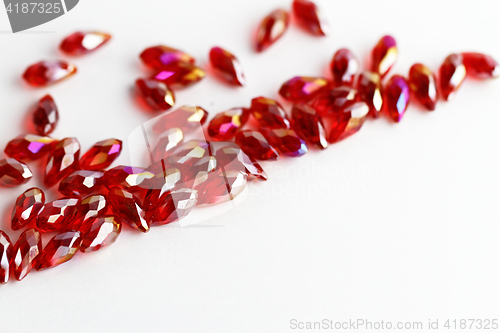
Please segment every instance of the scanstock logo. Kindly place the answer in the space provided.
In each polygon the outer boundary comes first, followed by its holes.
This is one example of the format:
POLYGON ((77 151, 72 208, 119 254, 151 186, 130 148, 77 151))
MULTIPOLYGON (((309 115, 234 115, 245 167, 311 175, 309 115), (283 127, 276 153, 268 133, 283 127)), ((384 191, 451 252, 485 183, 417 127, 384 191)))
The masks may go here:
POLYGON ((63 15, 74 8, 80 0, 4 0, 4 3, 8 16, 13 33, 19 32, 25 30, 38 26, 55 19, 63 15))

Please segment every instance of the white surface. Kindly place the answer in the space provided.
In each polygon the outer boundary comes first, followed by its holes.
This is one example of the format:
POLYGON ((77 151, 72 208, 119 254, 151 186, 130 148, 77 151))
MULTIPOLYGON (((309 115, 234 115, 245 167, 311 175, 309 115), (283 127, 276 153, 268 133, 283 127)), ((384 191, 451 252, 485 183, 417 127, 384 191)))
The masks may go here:
MULTIPOLYGON (((499 153, 500 81, 477 82, 468 80, 451 103, 440 103, 436 111, 429 114, 412 105, 400 124, 393 125, 385 119, 368 122, 358 134, 321 152, 312 152, 301 158, 263 164, 271 179, 266 183, 253 183, 245 202, 212 221, 224 227, 200 228, 161 227, 145 235, 126 230, 111 248, 88 255, 80 255, 57 269, 32 273, 22 282, 0 286, 0 332, 147 332, 290 332, 290 319, 302 321, 365 319, 373 321, 420 321, 470 318, 483 319, 499 318, 500 192, 499 153)), ((87 150, 94 142, 114 136, 125 141, 130 130, 149 118, 131 101, 130 92, 134 80, 144 74, 137 56, 145 47, 160 43, 183 49, 205 64, 210 46, 219 45, 237 54, 246 71, 248 86, 242 89, 229 88, 210 77, 194 87, 178 93, 178 104, 200 104, 213 114, 232 107, 249 105, 251 98, 261 95, 276 97, 280 84, 294 75, 319 75, 325 72, 334 50, 347 46, 363 60, 381 36, 390 32, 397 39, 401 56, 393 72, 405 74, 414 62, 424 62, 435 71, 448 53, 471 50, 486 52, 500 60, 498 1, 350 1, 317 0, 331 21, 332 33, 328 38, 313 38, 292 25, 284 38, 262 55, 253 53, 250 42, 251 31, 264 15, 279 6, 288 7, 290 0, 119 1, 82 0, 71 12, 30 32, 16 34, 0 33, 0 78, 1 114, 0 129, 2 145, 23 131, 21 122, 35 101, 48 91, 56 98, 62 117, 54 137, 76 136, 87 150), (94 54, 74 60, 80 73, 65 82, 46 89, 27 89, 19 78, 26 66, 39 60, 61 57, 56 48, 64 36, 78 29, 97 29, 113 34, 112 42, 94 54)), ((14 199, 23 188, 0 190, 1 227, 15 238, 20 234, 9 231, 8 218, 14 199)), ((0 31, 10 30, 5 12, 0 9, 0 31)), ((119 160, 127 164, 126 153, 119 160)))

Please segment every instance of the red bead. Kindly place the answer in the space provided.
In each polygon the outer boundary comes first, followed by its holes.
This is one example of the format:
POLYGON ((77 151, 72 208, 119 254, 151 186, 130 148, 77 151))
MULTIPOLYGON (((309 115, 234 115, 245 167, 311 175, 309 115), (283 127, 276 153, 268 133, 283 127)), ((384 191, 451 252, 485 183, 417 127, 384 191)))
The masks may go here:
POLYGON ((473 52, 462 52, 463 62, 466 68, 468 74, 477 78, 483 79, 496 78, 500 76, 500 66, 497 61, 490 56, 485 54, 473 52))
POLYGON ((86 54, 95 50, 103 45, 111 39, 111 35, 106 33, 98 32, 75 32, 67 37, 63 40, 60 46, 61 51, 68 55, 73 56, 78 56, 86 54))
POLYGON ((371 58, 371 71, 380 74, 382 78, 387 74, 396 62, 398 56, 398 52, 397 48, 396 41, 392 36, 386 36, 382 37, 372 51, 371 58))
POLYGON ((341 86, 333 89, 316 97, 310 104, 316 111, 319 116, 321 116, 333 112, 340 112, 347 107, 359 101, 359 95, 357 90, 353 88, 345 86, 341 86))
POLYGON ((308 150, 307 146, 305 141, 298 136, 294 130, 290 129, 263 129, 261 132, 266 138, 270 145, 276 149, 282 154, 293 157, 299 157, 305 154, 308 150))
POLYGON ((69 176, 61 181, 59 185, 59 192, 66 196, 81 196, 88 195, 96 191, 102 183, 103 172, 97 171, 79 170, 74 172, 69 176))
POLYGON ((82 200, 78 198, 62 198, 51 202, 46 203, 40 211, 37 217, 37 229, 43 232, 48 232, 61 231, 72 221, 74 214, 78 209, 82 200))
POLYGON ((333 87, 331 83, 326 79, 318 77, 303 77, 297 76, 285 82, 280 88, 279 93, 283 98, 290 102, 295 103, 308 103, 314 99, 315 97, 332 89, 333 87))
POLYGON ((418 63, 419 64, 415 64, 411 67, 409 72, 408 83, 411 89, 416 100, 430 111, 434 110, 436 105, 437 99, 437 89, 436 80, 434 75, 429 68, 422 64, 418 63))
POLYGON ((79 249, 82 240, 81 233, 77 231, 68 231, 57 234, 46 245, 37 261, 36 268, 38 270, 42 270, 58 266, 72 259, 73 257, 79 249))
POLYGON ((219 113, 213 118, 208 127, 208 133, 211 138, 218 141, 227 141, 233 138, 238 130, 245 125, 247 121, 249 116, 250 110, 246 108, 234 108, 227 111, 219 113))
POLYGON ((55 129, 59 120, 59 116, 58 109, 53 99, 49 94, 40 99, 36 108, 33 114, 33 122, 35 126, 36 132, 40 135, 45 136, 53 132, 55 129))
POLYGON ((328 33, 329 29, 328 23, 316 5, 312 1, 304 0, 294 0, 292 5, 293 13, 296 19, 300 26, 308 32, 314 35, 319 36, 324 36, 328 33))
POLYGON ((23 75, 24 80, 29 84, 35 87, 41 87, 53 84, 67 78, 67 77, 71 76, 77 72, 76 67, 64 61, 42 61, 28 67, 23 75))
POLYGON ((44 184, 49 187, 54 186, 57 182, 66 177, 79 168, 80 144, 76 138, 66 138, 57 143, 57 144, 52 152, 49 156, 46 166, 45 173, 44 184))
POLYGON ((168 163, 172 166, 174 166, 182 170, 183 181, 186 183, 184 187, 191 187, 192 185, 206 180, 207 174, 213 172, 217 169, 217 163, 216 158, 212 155, 214 155, 213 149, 209 143, 205 141, 191 140, 179 147, 172 155, 168 157, 168 163))
POLYGON ((173 107, 175 103, 175 95, 173 91, 164 83, 156 80, 146 79, 137 79, 136 82, 136 86, 140 95, 149 106, 154 110, 160 110, 164 111, 169 109, 173 107))
POLYGON ((332 73, 333 77, 333 81, 336 86, 347 85, 352 85, 355 77, 359 70, 360 66, 359 62, 350 50, 344 48, 337 51, 334 55, 330 64, 330 69, 332 73))
POLYGON ((329 146, 325 137, 325 131, 322 124, 320 119, 315 110, 311 107, 304 104, 295 104, 292 109, 292 125, 296 132, 304 139, 309 143, 314 145, 321 149, 325 149, 329 146))
POLYGON ((12 187, 21 185, 27 183, 31 179, 33 175, 31 171, 27 165, 16 160, 11 158, 0 160, 0 186, 7 187, 12 187))
POLYGON ((144 189, 143 181, 153 178, 155 175, 150 172, 140 168, 125 166, 118 166, 107 171, 106 171, 102 179, 102 183, 108 188, 115 186, 128 190, 132 192, 139 190, 144 189))
POLYGON ((49 137, 38 136, 38 135, 27 134, 19 136, 8 143, 4 151, 8 156, 18 160, 25 161, 32 161, 40 158, 44 156, 52 150, 58 141, 49 137))
POLYGON ((340 111, 331 112, 322 116, 322 122, 324 126, 326 134, 326 138, 330 143, 334 143, 344 139, 359 131, 367 116, 369 111, 367 104, 363 102, 357 102, 346 107, 340 111))
POLYGON ((374 118, 378 118, 381 114, 383 102, 382 95, 383 87, 381 81, 380 75, 373 72, 365 71, 360 74, 357 81, 357 88, 359 95, 359 100, 365 102, 368 106, 370 110, 368 115, 374 118))
POLYGON ((184 133, 188 133, 197 130, 201 129, 201 127, 206 121, 208 117, 208 112, 199 106, 184 106, 174 110, 163 114, 155 118, 152 128, 155 133, 163 134, 166 131, 175 127, 180 128, 184 133))
POLYGON ((461 85, 465 78, 467 73, 466 68, 463 61, 463 56, 459 54, 450 54, 444 61, 440 68, 439 73, 439 82, 440 94, 444 100, 449 101, 454 95, 461 85))
POLYGON ((200 81, 206 76, 206 72, 202 69, 190 63, 179 62, 164 66, 155 74, 150 79, 156 80, 162 82, 172 89, 179 89, 186 88, 190 86, 195 84, 200 81))
POLYGON ((80 158, 80 168, 87 170, 102 170, 108 168, 119 156, 122 150, 122 141, 115 139, 109 139, 107 140, 99 141, 89 150, 80 158))
POLYGON ((213 47, 210 51, 209 56, 210 62, 215 74, 222 80, 227 83, 233 85, 240 86, 244 86, 246 82, 241 65, 237 58, 231 53, 219 47, 213 47))
POLYGON ((384 95, 383 99, 384 103, 383 107, 385 111, 392 120, 396 122, 400 122, 409 104, 410 100, 410 89, 406 80, 403 76, 399 75, 393 75, 387 83, 384 89, 384 95))
POLYGON ((14 247, 14 252, 12 262, 15 278, 19 281, 25 278, 28 273, 32 270, 42 250, 42 243, 41 236, 38 230, 34 229, 28 229, 22 233, 14 247))
POLYGON ((0 284, 4 284, 9 281, 10 275, 12 268, 12 260, 14 253, 14 248, 10 239, 7 234, 0 230, 0 284))
POLYGON ((82 240, 80 248, 80 252, 93 252, 107 247, 115 242, 121 232, 122 226, 121 222, 113 216, 106 216, 104 217, 100 217, 89 220, 87 228, 82 234, 82 240))
POLYGON ((282 128, 290 128, 290 123, 287 117, 283 107, 276 101, 268 98, 262 97, 257 97, 252 100, 251 105, 251 111, 254 117, 259 123, 261 126, 273 129, 282 128))
POLYGON ((259 132, 251 130, 245 130, 237 133, 235 139, 236 144, 249 156, 255 159, 260 160, 278 160, 279 156, 278 152, 271 146, 269 144, 263 135, 259 132))
POLYGON ((84 231, 88 225, 90 220, 95 218, 102 217, 107 213, 108 207, 108 201, 106 196, 102 195, 94 194, 96 195, 90 195, 82 199, 81 203, 76 213, 70 223, 66 226, 65 230, 71 231, 84 231))
POLYGON ((206 181, 196 188, 198 191, 198 198, 197 205, 201 206, 214 205, 233 200, 238 195, 245 189, 247 182, 247 173, 239 170, 225 170, 219 169, 218 171, 209 173, 206 181))
POLYGON ((183 189, 176 190, 162 196, 146 213, 146 219, 151 222, 151 226, 156 226, 168 224, 179 220, 187 216, 196 205, 198 197, 197 191, 192 189, 183 188, 183 189))
POLYGON ((193 64, 195 63, 195 59, 182 51, 162 45, 159 45, 147 48, 139 55, 144 64, 149 68, 159 70, 168 65, 173 64, 180 62, 193 64))
POLYGON ((140 202, 139 199, 129 192, 118 187, 114 187, 110 189, 108 197, 111 208, 116 217, 122 222, 127 224, 133 228, 145 233, 149 231, 149 224, 144 218, 144 211, 140 202))
POLYGON ((163 201, 164 197, 174 190, 182 187, 184 178, 179 165, 172 166, 165 163, 165 160, 154 164, 147 169, 156 176, 155 177, 147 180, 144 185, 148 189, 145 196, 144 205, 145 210, 149 211, 153 207, 163 201))
POLYGON ((248 176, 249 179, 257 179, 266 181, 269 178, 261 166, 261 165, 252 158, 244 153, 239 146, 233 143, 227 142, 223 142, 224 146, 217 149, 215 153, 219 169, 226 170, 236 170, 245 172, 248 176))
POLYGON ((43 207, 45 203, 45 193, 40 189, 35 187, 27 190, 21 195, 17 199, 14 208, 12 212, 11 220, 12 222, 11 226, 13 230, 18 230, 26 226, 36 219, 39 212, 43 207))
POLYGON ((175 148, 182 142, 184 138, 184 134, 180 128, 174 127, 176 128, 171 128, 167 130, 159 136, 152 152, 154 162, 157 162, 163 159, 175 148))
POLYGON ((265 50, 281 38, 288 28, 290 19, 287 11, 283 9, 276 9, 263 19, 257 31, 256 38, 256 48, 257 52, 261 52, 265 50))

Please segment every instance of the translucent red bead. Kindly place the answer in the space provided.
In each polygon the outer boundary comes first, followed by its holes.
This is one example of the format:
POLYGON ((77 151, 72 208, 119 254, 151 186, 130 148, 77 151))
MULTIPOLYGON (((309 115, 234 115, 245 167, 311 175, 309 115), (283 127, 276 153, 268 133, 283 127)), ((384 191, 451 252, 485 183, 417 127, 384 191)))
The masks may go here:
POLYGON ((59 120, 59 114, 58 109, 53 99, 49 94, 40 99, 36 108, 33 114, 33 121, 37 134, 45 136, 53 132, 55 129, 59 120))
POLYGON ((308 150, 306 142, 298 136, 294 130, 290 129, 263 129, 262 133, 266 138, 270 145, 277 149, 281 154, 286 155, 292 157, 299 157, 305 154, 308 150))
POLYGON ((280 88, 279 93, 283 98, 290 102, 295 103, 308 103, 314 99, 315 97, 324 93, 333 88, 333 86, 327 79, 318 77, 303 77, 297 76, 285 82, 280 88))
POLYGON ((172 63, 161 68, 158 72, 151 76, 150 79, 156 80, 164 83, 170 88, 175 89, 179 89, 186 88, 195 84, 202 80, 206 76, 206 72, 202 69, 193 64, 189 63, 181 62, 176 63, 172 63))
POLYGON ((380 76, 379 74, 373 72, 365 71, 360 74, 357 81, 357 88, 359 95, 359 100, 364 102, 368 105, 369 109, 369 115, 374 118, 378 118, 381 114, 383 102, 383 88, 380 76))
POLYGON ((21 195, 17 199, 14 208, 12 212, 11 221, 11 226, 13 230, 18 230, 23 228, 28 225, 32 222, 35 221, 38 214, 43 207, 45 203, 45 193, 40 189, 35 187, 27 190, 21 195))
POLYGON ((198 197, 198 191, 192 189, 184 188, 163 194, 151 207, 149 207, 146 213, 146 219, 150 222, 151 226, 156 226, 168 224, 179 220, 187 216, 189 213, 196 205, 198 197))
POLYGON ((435 76, 429 68, 422 64, 418 63, 413 65, 410 69, 408 79, 408 83, 416 100, 427 109, 432 112, 435 108, 437 100, 437 84, 435 76))
POLYGON ((336 86, 347 85, 353 85, 355 77, 359 70, 360 66, 359 62, 350 50, 344 48, 337 51, 334 55, 330 64, 330 69, 333 77, 333 81, 336 86))
POLYGON ((93 252, 108 247, 116 241, 121 232, 122 226, 121 222, 113 216, 106 216, 104 217, 100 217, 94 218, 88 221, 88 225, 84 232, 82 232, 82 241, 80 247, 80 252, 93 252))
POLYGON ((234 108, 227 111, 219 113, 213 118, 208 127, 208 133, 212 139, 220 141, 226 141, 232 139, 235 135, 238 129, 240 129, 247 121, 250 113, 249 109, 245 108, 234 108))
POLYGON ((265 50, 281 38, 288 28, 290 19, 289 14, 286 10, 282 9, 276 9, 264 18, 260 24, 257 31, 256 36, 256 48, 257 52, 261 52, 265 50))
POLYGON ((14 251, 12 263, 15 278, 19 281, 23 280, 31 271, 36 263, 42 251, 42 239, 39 231, 35 229, 28 229, 21 234, 14 247, 14 251))
POLYGON ((136 82, 136 86, 140 96, 152 110, 157 110, 164 111, 169 109, 173 107, 175 103, 175 95, 173 91, 164 83, 156 80, 146 79, 137 79, 136 82))
POLYGON ((79 168, 80 144, 76 138, 66 138, 58 142, 49 156, 46 166, 45 171, 44 184, 49 187, 54 186, 57 182, 66 177, 79 168))
POLYGON ((140 54, 140 58, 146 66, 152 69, 160 70, 164 67, 168 65, 178 63, 178 62, 194 64, 195 63, 195 59, 181 50, 175 49, 167 46, 161 45, 151 47, 147 48, 140 54))
POLYGON ((106 196, 99 194, 94 194, 83 198, 77 211, 75 215, 67 225, 65 230, 84 231, 87 227, 90 222, 88 222, 92 219, 104 216, 108 210, 108 201, 106 196))
POLYGON ((12 269, 12 265, 11 264, 14 253, 14 248, 10 239, 7 234, 0 230, 0 284, 6 284, 9 280, 12 269))
POLYGON ((498 62, 492 57, 488 55, 482 53, 472 52, 462 52, 463 62, 468 74, 472 76, 477 78, 484 79, 495 78, 500 77, 500 66, 498 62))
POLYGON ((398 51, 396 41, 392 36, 387 35, 387 36, 382 37, 372 51, 371 58, 371 71, 380 74, 382 78, 387 74, 394 65, 398 57, 398 51))
POLYGON ((467 73, 466 68, 463 62, 463 56, 460 54, 450 54, 444 61, 439 70, 439 85, 440 95, 443 99, 447 101, 451 99, 454 95, 461 85, 465 78, 467 73))
POLYGON ((316 111, 311 107, 307 105, 303 104, 295 104, 292 109, 292 125, 296 132, 300 136, 304 139, 309 143, 321 149, 324 149, 328 147, 328 143, 325 136, 325 131, 321 122, 321 120, 316 111))
POLYGON ((25 81, 32 86, 37 87, 42 87, 50 85, 60 81, 69 77, 76 73, 77 71, 76 67, 64 61, 42 61, 29 66, 26 70, 23 75, 25 81))
POLYGON ((63 230, 72 220, 75 212, 77 211, 82 200, 78 198, 62 198, 45 204, 38 214, 36 223, 37 229, 43 232, 54 232, 63 230))
POLYGON ((42 270, 58 266, 72 259, 73 257, 79 249, 82 240, 81 233, 77 231, 68 231, 57 234, 49 241, 45 247, 37 260, 36 267, 37 270, 42 270))
POLYGON ((80 158, 80 162, 79 163, 81 168, 87 170, 102 170, 108 168, 119 156, 122 150, 122 141, 115 139, 109 139, 98 142, 80 158))
POLYGON ((251 105, 251 111, 254 118, 259 122, 261 126, 274 129, 281 128, 290 128, 290 122, 288 119, 283 107, 275 100, 263 97, 257 97, 252 100, 251 105))
POLYGON ((64 39, 60 45, 60 49, 66 54, 72 56, 78 56, 86 54, 92 52, 106 43, 111 39, 111 35, 106 33, 98 32, 75 32, 64 39))
POLYGON ((126 190, 116 187, 110 189, 108 197, 110 206, 113 212, 118 219, 124 223, 128 224, 129 226, 142 232, 148 232, 150 228, 148 223, 145 219, 145 214, 139 199, 131 193, 126 190))
POLYGON ((347 106, 341 110, 327 113, 321 117, 325 130, 325 135, 328 142, 335 143, 348 137, 360 130, 368 114, 369 109, 365 102, 357 102, 347 106))
POLYGON ((23 163, 11 158, 9 158, 0 160, 0 186, 7 187, 12 187, 21 185, 27 183, 31 179, 33 175, 31 171, 27 165, 23 163))
POLYGON ((316 4, 311 1, 307 0, 294 0, 292 5, 293 13, 297 21, 302 28, 313 35, 318 36, 325 36, 329 30, 329 26, 325 18, 319 9, 316 4))
POLYGON ((213 47, 210 51, 209 58, 212 68, 214 72, 220 79, 229 84, 239 86, 243 86, 246 84, 246 80, 244 76, 242 67, 239 61, 233 54, 226 50, 219 47, 213 47))
POLYGON ((395 122, 400 122, 409 104, 410 100, 410 89, 406 80, 403 76, 399 75, 394 75, 389 80, 384 88, 384 97, 383 99, 384 103, 383 107, 388 116, 395 122))
POLYGON ((249 156, 255 159, 260 160, 278 160, 279 156, 278 152, 272 147, 261 133, 256 131, 250 130, 244 130, 237 133, 235 139, 236 144, 249 156))
POLYGON ((69 176, 61 181, 59 185, 59 192, 65 196, 84 196, 92 193, 97 191, 102 184, 102 178, 104 173, 99 171, 79 170, 74 172, 69 176))
POLYGON ((194 131, 199 130, 206 121, 208 117, 208 112, 204 109, 198 106, 184 106, 166 113, 156 118, 152 128, 155 133, 163 134, 166 131, 172 128, 180 128, 183 132, 188 133, 194 131))
POLYGON ((58 141, 49 137, 28 134, 19 136, 8 143, 4 151, 8 156, 21 161, 31 161, 36 160, 48 154, 54 147, 58 141))
POLYGON ((341 86, 330 90, 320 95, 313 100, 310 104, 315 110, 319 116, 333 112, 340 112, 347 107, 359 101, 359 95, 357 90, 353 88, 346 86, 341 86))
POLYGON ((145 169, 127 166, 118 166, 105 172, 105 174, 102 179, 102 184, 109 188, 116 186, 133 192, 144 188, 142 184, 145 180, 153 178, 155 175, 145 169))

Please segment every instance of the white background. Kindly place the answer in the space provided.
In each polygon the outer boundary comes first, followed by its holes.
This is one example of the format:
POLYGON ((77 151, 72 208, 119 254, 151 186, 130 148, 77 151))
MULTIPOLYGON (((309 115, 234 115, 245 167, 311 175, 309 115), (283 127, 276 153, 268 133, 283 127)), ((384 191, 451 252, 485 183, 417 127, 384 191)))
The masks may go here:
MULTIPOLYGON (((145 235, 125 230, 113 246, 100 252, 76 256, 72 261, 56 269, 30 274, 22 283, 13 282, 0 287, 0 332, 119 332, 290 332, 290 319, 302 321, 365 319, 373 321, 420 321, 470 318, 483 319, 500 318, 500 241, 500 191, 500 130, 500 80, 483 82, 468 80, 451 103, 439 103, 436 112, 428 113, 412 105, 399 125, 386 120, 369 121, 358 134, 321 152, 313 151, 300 158, 264 164, 270 181, 252 184, 245 202, 211 222, 224 227, 208 228, 160 227, 145 235)), ((263 54, 254 54, 250 43, 252 30, 267 13, 280 6, 288 8, 291 0, 132 1, 82 0, 72 11, 58 19, 24 33, 10 34, 6 12, 0 8, 0 70, 1 146, 24 131, 23 122, 35 101, 46 93, 53 94, 62 115, 55 137, 77 136, 85 150, 98 140, 115 137, 125 140, 131 130, 149 118, 130 98, 134 80, 145 75, 137 56, 145 47, 161 43, 190 52, 204 67, 211 46, 223 46, 235 54, 243 64, 249 85, 241 89, 230 88, 209 77, 195 86, 177 94, 178 104, 200 104, 213 114, 237 106, 248 106, 252 98, 261 95, 276 97, 281 83, 295 75, 324 75, 332 55, 340 47, 349 47, 363 62, 380 37, 390 32, 398 41, 400 57, 392 73, 406 74, 412 63, 423 62, 435 71, 448 53, 472 50, 486 52, 500 60, 498 0, 464 1, 347 1, 317 0, 332 24, 332 34, 326 38, 311 37, 293 25, 280 41, 263 54), (45 89, 28 89, 19 78, 28 65, 43 59, 65 58, 56 50, 62 38, 76 30, 102 30, 114 35, 110 43, 94 54, 73 60, 80 72, 65 82, 45 89)), ((0 190, 0 227, 16 239, 20 233, 10 231, 9 218, 14 199, 26 188, 39 184, 34 180, 21 188, 0 190)), ((126 164, 129 158, 125 150, 119 162, 126 164)))

